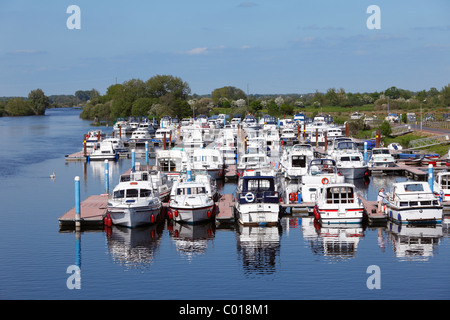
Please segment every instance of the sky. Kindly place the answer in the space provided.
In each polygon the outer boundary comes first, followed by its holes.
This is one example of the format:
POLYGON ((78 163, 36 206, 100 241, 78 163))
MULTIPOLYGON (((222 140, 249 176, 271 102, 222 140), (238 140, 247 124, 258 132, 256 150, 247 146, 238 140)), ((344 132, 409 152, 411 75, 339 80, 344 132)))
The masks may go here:
POLYGON ((413 91, 428 90, 433 87, 440 89, 450 83, 450 0, 308 0, 189 0, 144 1, 140 0, 115 1, 97 0, 1 0, 0 5, 0 96, 27 96, 31 90, 41 88, 46 95, 73 94, 78 90, 96 89, 103 95, 110 85, 134 79, 146 80, 156 75, 173 75, 188 83, 193 94, 210 94, 214 89, 226 86, 234 86, 252 94, 275 94, 325 92, 329 88, 344 88, 346 92, 381 92, 392 86, 413 91), (71 4, 80 7, 80 29, 69 29, 67 21, 73 22, 73 11, 66 12, 71 4), (366 10, 372 5, 379 6, 380 19, 372 20, 374 12, 366 10), (367 20, 379 22, 380 29, 367 28, 367 20))

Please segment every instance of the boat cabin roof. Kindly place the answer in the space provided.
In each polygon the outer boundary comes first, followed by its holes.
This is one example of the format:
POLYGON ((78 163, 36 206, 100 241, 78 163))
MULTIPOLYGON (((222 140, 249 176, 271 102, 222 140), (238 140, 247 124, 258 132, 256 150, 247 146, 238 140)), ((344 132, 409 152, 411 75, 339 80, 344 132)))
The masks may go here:
POLYGON ((431 193, 431 189, 428 183, 426 182, 418 182, 414 181, 416 182, 409 182, 395 183, 394 185, 394 189, 396 194, 403 194, 407 195, 408 194, 427 193, 431 193))

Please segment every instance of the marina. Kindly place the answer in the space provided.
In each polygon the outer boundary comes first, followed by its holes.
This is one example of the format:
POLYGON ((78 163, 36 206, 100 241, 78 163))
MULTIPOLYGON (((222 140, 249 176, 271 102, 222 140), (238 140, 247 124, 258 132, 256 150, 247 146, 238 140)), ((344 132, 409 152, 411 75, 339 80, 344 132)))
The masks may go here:
MULTIPOLYGON (((384 214, 376 213, 377 204, 376 195, 380 186, 392 185, 397 181, 427 181, 428 167, 401 167, 395 171, 386 167, 381 174, 371 174, 368 178, 354 180, 355 190, 368 216, 359 224, 318 224, 313 213, 315 202, 299 201, 298 192, 301 188, 301 181, 289 180, 279 205, 281 214, 275 225, 247 225, 239 222, 235 213, 235 194, 239 180, 236 163, 225 166, 223 178, 217 180, 216 219, 192 224, 168 219, 169 203, 167 199, 162 200, 162 219, 141 227, 129 228, 116 225, 107 221, 108 200, 117 184, 131 174, 134 166, 135 172, 152 172, 156 165, 156 155, 159 149, 149 148, 147 159, 144 147, 119 158, 108 162, 108 175, 105 175, 105 161, 67 161, 65 155, 82 148, 81 136, 90 130, 90 124, 78 119, 77 112, 68 110, 52 110, 44 120, 49 122, 45 130, 45 135, 59 134, 69 121, 80 125, 67 133, 70 137, 59 140, 59 147, 41 158, 34 158, 25 165, 17 161, 3 160, 10 165, 2 167, 6 187, 2 187, 6 206, 11 209, 3 216, 5 220, 2 237, 15 245, 10 247, 3 241, 2 252, 8 257, 0 268, 3 274, 19 274, 19 277, 2 279, 2 284, 10 298, 21 297, 44 299, 76 298, 93 299, 99 296, 109 299, 120 298, 126 290, 128 299, 184 299, 185 295, 198 299, 276 299, 274 293, 284 299, 283 295, 289 294, 289 299, 370 298, 386 299, 399 298, 413 291, 416 298, 426 298, 421 292, 432 286, 435 291, 433 298, 447 297, 446 270, 450 257, 446 200, 442 223, 431 226, 408 227, 389 220, 384 214), (366 267, 375 264, 391 272, 383 273, 383 286, 390 294, 368 290, 365 285, 367 277, 366 267), (82 275, 81 290, 68 290, 66 286, 68 266, 80 265, 82 275), (76 176, 80 178, 80 228, 76 227, 74 200, 76 176), (405 176, 407 169, 421 171, 420 180, 405 176), (18 189, 29 195, 29 201, 18 203, 18 189), (190 273, 190 278, 173 272, 168 278, 167 271, 180 269, 190 273), (410 279, 422 279, 424 268, 435 276, 419 281, 410 279), (147 288, 154 286, 161 288, 157 294, 147 288), (325 275, 338 272, 339 279, 325 275), (170 289, 182 283, 176 291, 170 289), (14 223, 19 216, 21 224, 14 223), (298 276, 308 274, 307 278, 298 276)), ((269 166, 278 171, 278 176, 284 180, 282 168, 271 152, 269 166)), ((22 126, 23 119, 14 119, 8 125, 22 126)), ((436 175, 446 168, 442 165, 433 168, 436 175)), ((36 128, 40 129, 43 118, 36 118, 36 128)), ((102 130, 109 136, 113 132, 111 127, 102 130)))

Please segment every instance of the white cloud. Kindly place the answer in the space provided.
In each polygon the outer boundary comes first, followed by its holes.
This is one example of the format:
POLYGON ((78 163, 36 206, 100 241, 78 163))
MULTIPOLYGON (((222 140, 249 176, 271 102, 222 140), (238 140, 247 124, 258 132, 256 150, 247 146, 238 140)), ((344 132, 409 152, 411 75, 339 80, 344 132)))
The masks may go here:
POLYGON ((208 49, 205 47, 198 47, 200 48, 195 48, 188 51, 187 52, 188 55, 197 55, 206 54, 208 53, 208 49))

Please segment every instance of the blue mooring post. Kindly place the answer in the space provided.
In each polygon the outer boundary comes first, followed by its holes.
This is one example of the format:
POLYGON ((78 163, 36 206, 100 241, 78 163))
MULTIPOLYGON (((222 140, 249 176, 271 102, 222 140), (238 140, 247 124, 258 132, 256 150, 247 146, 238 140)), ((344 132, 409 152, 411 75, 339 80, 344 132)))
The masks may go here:
POLYGON ((434 165, 430 164, 428 166, 428 181, 432 194, 433 192, 433 166, 434 165))
POLYGON ((148 141, 146 141, 145 144, 145 155, 146 163, 148 166, 149 162, 149 150, 148 141))
POLYGON ((135 149, 132 149, 132 162, 131 166, 133 173, 135 170, 135 149))
POLYGON ((367 164, 367 143, 365 140, 364 145, 364 163, 367 164))
POLYGON ((191 168, 189 164, 187 168, 187 181, 190 182, 192 178, 191 168))
POLYGON ((81 211, 80 192, 80 177, 78 176, 76 176, 74 180, 75 182, 75 225, 76 227, 80 227, 81 215, 81 211))
POLYGON ((108 194, 109 194, 109 164, 108 160, 105 160, 104 165, 105 182, 105 193, 108 194))
POLYGON ((298 194, 298 204, 301 204, 301 193, 299 190, 297 196, 298 194))

